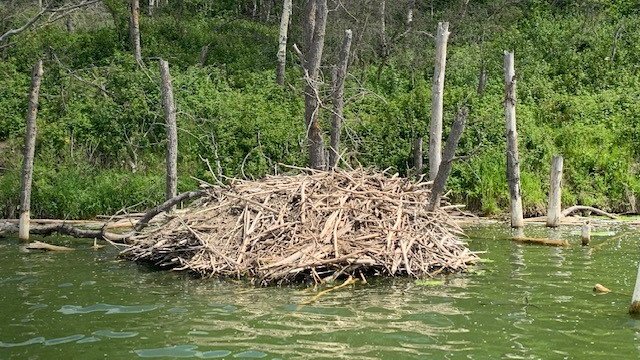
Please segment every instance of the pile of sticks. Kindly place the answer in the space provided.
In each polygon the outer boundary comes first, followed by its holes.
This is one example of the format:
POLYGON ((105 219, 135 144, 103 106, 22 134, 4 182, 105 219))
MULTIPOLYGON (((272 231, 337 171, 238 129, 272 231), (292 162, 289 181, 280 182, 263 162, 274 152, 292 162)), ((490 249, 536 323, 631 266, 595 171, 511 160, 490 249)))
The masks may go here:
POLYGON ((427 211, 431 184, 364 170, 324 172, 308 171, 304 174, 273 176, 257 181, 234 180, 229 186, 206 188, 207 195, 193 203, 186 213, 174 216, 162 224, 147 228, 122 255, 127 258, 165 268, 188 271, 203 277, 242 277, 251 279, 256 284, 265 285, 304 281, 322 282, 350 276, 387 275, 432 276, 438 273, 463 271, 478 258, 456 237, 463 233, 444 210, 427 211))

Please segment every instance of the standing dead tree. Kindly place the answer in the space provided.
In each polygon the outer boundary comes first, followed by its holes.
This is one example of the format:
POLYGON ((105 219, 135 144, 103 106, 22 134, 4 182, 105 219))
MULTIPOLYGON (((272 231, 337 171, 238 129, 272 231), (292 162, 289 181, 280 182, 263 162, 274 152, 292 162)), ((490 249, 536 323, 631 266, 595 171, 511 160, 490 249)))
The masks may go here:
POLYGON ((140 9, 140 5, 139 0, 130 0, 130 20, 129 25, 130 39, 134 56, 138 64, 142 64, 141 46, 140 31, 139 27, 140 9))
POLYGON ((284 85, 285 75, 287 42, 289 21, 292 10, 292 0, 284 0, 283 7, 280 24, 279 35, 279 45, 277 54, 277 58, 278 62, 276 72, 276 80, 279 85, 284 85))
POLYGON ((24 241, 29 241, 30 223, 30 204, 31 190, 33 175, 33 165, 35 149, 36 129, 36 122, 39 98, 39 93, 43 71, 43 63, 41 59, 34 67, 32 72, 31 89, 30 89, 28 110, 26 118, 26 128, 24 154, 21 178, 21 197, 19 228, 19 238, 24 241))
POLYGON ((305 14, 304 36, 306 45, 306 53, 303 57, 303 67, 306 81, 305 90, 305 121, 306 125, 310 162, 310 167, 316 169, 325 169, 325 148, 319 121, 319 113, 321 102, 318 89, 318 78, 324 44, 328 11, 326 0, 308 0, 306 5, 305 14))
POLYGON ((167 61, 161 59, 159 62, 162 81, 162 99, 164 111, 164 115, 166 124, 167 146, 166 157, 166 184, 165 199, 168 200, 175 197, 177 193, 177 149, 178 141, 177 136, 176 113, 173 91, 172 82, 169 70, 169 65, 167 61))
POLYGON ((432 91, 432 101, 429 144, 429 179, 434 180, 438 172, 441 160, 442 142, 442 124, 443 102, 447 44, 449 33, 448 28, 449 22, 442 22, 438 24, 436 39, 436 52, 432 91))
POLYGON ((334 168, 337 164, 339 156, 339 145, 343 118, 344 98, 344 84, 348 66, 349 56, 352 40, 352 30, 346 29, 339 57, 339 64, 334 68, 333 75, 333 92, 332 90, 333 103, 332 126, 331 131, 329 157, 329 168, 334 168))
POLYGON ((444 151, 444 158, 439 167, 438 172, 435 178, 431 193, 430 201, 427 208, 431 211, 434 211, 439 205, 448 177, 450 173, 458 144, 464 130, 465 124, 468 114, 468 109, 463 106, 458 112, 454 120, 444 151))
POLYGON ((514 53, 505 51, 504 56, 505 88, 505 97, 504 104, 505 110, 506 128, 507 148, 506 152, 507 158, 507 178, 509 186, 510 199, 511 228, 522 229, 524 225, 521 194, 520 175, 517 132, 516 127, 516 77, 514 63, 514 53))
POLYGON ((550 186, 547 218, 546 227, 558 227, 561 219, 561 198, 562 184, 563 162, 563 157, 559 155, 553 156, 550 178, 550 186))

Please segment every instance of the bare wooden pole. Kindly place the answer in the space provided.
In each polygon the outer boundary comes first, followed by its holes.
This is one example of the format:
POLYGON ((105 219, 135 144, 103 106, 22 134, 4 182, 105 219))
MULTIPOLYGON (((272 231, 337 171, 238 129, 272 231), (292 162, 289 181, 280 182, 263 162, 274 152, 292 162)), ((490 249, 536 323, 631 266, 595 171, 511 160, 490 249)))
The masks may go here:
POLYGON ((507 152, 507 177, 510 193, 510 202, 511 224, 512 228, 520 229, 524 227, 521 193, 518 147, 516 124, 516 77, 514 65, 514 53, 505 51, 504 56, 505 86, 505 100, 504 100, 506 124, 507 152))
POLYGON ((279 85, 284 85, 285 75, 286 57, 286 53, 289 21, 292 10, 292 0, 284 0, 283 7, 280 24, 279 35, 279 43, 277 55, 277 60, 278 62, 276 72, 276 80, 279 85))
POLYGON ((306 8, 306 19, 304 27, 304 34, 307 47, 304 62, 304 68, 306 81, 305 92, 305 121, 306 125, 310 162, 310 167, 316 169, 325 169, 325 146, 319 122, 320 99, 318 85, 318 78, 324 44, 327 17, 328 13, 327 0, 308 0, 306 8))
POLYGON ((581 228, 581 244, 584 246, 588 246, 590 242, 591 234, 591 226, 589 221, 586 221, 581 228))
POLYGON ((438 25, 436 39, 436 53, 432 89, 432 102, 429 143, 429 170, 430 180, 434 180, 438 172, 441 160, 442 142, 442 126, 443 98, 445 74, 447 44, 449 33, 448 28, 449 22, 440 22, 438 25))
POLYGON ((331 131, 329 155, 329 168, 334 168, 337 164, 339 156, 339 145, 343 118, 344 98, 344 84, 348 66, 349 56, 352 40, 352 31, 348 28, 345 32, 339 58, 339 63, 334 72, 332 97, 333 103, 332 126, 331 131))
POLYGON ((559 226, 562 214, 561 203, 562 180, 563 166, 563 157, 559 155, 553 156, 550 178, 550 186, 548 207, 546 227, 557 227, 559 226))
POLYGON ((464 129, 466 120, 468 115, 468 108, 461 108, 458 112, 454 120, 444 151, 444 159, 440 164, 439 169, 432 188, 430 201, 428 207, 429 211, 434 211, 439 206, 442 194, 444 191, 446 183, 452 167, 453 161, 458 144, 464 129))
POLYGON ((638 269, 634 290, 632 297, 632 301, 630 306, 629 309, 629 313, 633 315, 640 315, 640 262, 638 265, 638 269))
POLYGON ((174 198, 177 193, 177 148, 178 142, 177 135, 176 112, 171 78, 169 70, 169 65, 167 61, 160 59, 160 70, 162 81, 162 97, 166 127, 167 142, 166 161, 166 185, 165 198, 166 200, 174 198))
POLYGON ((19 228, 19 238, 24 241, 29 241, 30 223, 30 201, 33 173, 33 167, 35 148, 35 142, 37 129, 36 125, 39 97, 39 93, 43 71, 43 63, 41 59, 35 65, 32 70, 31 87, 29 97, 29 101, 28 110, 26 118, 26 127, 23 163, 21 178, 21 198, 19 228))
POLYGON ((141 47, 140 32, 139 25, 140 9, 140 5, 139 0, 130 0, 130 24, 129 22, 130 39, 132 44, 134 56, 136 60, 139 64, 142 64, 141 47))

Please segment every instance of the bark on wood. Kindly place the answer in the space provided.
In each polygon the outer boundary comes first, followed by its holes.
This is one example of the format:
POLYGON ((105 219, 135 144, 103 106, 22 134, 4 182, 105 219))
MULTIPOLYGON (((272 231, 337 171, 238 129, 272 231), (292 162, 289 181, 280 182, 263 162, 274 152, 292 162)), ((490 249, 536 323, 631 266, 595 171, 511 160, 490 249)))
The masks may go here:
POLYGON ((166 159, 166 181, 165 200, 173 199, 177 193, 177 151, 178 141, 177 136, 176 113, 174 98, 173 93, 172 82, 169 70, 169 65, 167 61, 160 59, 160 70, 162 81, 162 97, 166 127, 167 142, 166 159))
POLYGON ((412 25, 414 17, 414 10, 416 6, 416 0, 408 0, 406 24, 409 29, 412 25))
POLYGON ((72 33, 74 32, 75 28, 72 17, 69 13, 66 18, 66 26, 67 32, 72 33))
POLYGON ((142 64, 141 48, 140 31, 139 27, 140 7, 139 0, 130 0, 130 21, 129 25, 130 35, 130 39, 135 59, 140 64, 142 64))
POLYGON ((421 176, 423 169, 423 136, 419 136, 414 139, 412 148, 413 156, 413 166, 417 177, 421 176))
POLYGON ((438 207, 449 175, 451 170, 457 146, 463 132, 468 112, 467 108, 463 108, 459 110, 453 123, 444 151, 444 159, 440 164, 438 172, 435 178, 431 193, 430 203, 429 203, 428 208, 431 212, 438 207))
POLYGON ((151 16, 153 15, 153 11, 155 6, 155 0, 149 0, 148 3, 148 15, 151 16))
POLYGON ((287 43, 288 33, 288 29, 289 21, 292 10, 292 0, 284 0, 283 7, 280 24, 279 35, 279 45, 277 55, 277 59, 276 80, 279 85, 284 85, 285 76, 286 58, 287 43))
POLYGON ((304 69, 306 74, 305 99, 305 120, 307 131, 308 144, 310 160, 310 167, 314 169, 325 169, 325 148, 319 121, 320 102, 318 88, 318 75, 323 51, 328 11, 326 0, 309 0, 306 7, 305 37, 307 46, 304 64, 304 69))
POLYGON ((441 160, 442 143, 442 124, 443 102, 444 83, 445 77, 447 44, 449 33, 448 28, 449 22, 440 22, 438 25, 436 39, 436 54, 434 71, 432 89, 432 102, 429 143, 429 170, 430 180, 434 180, 438 172, 441 160))
POLYGON ((345 32, 339 58, 339 62, 337 66, 334 70, 332 95, 333 105, 332 123, 329 156, 329 168, 334 168, 337 164, 339 156, 339 148, 341 131, 343 119, 344 97, 344 84, 346 76, 350 50, 352 41, 352 31, 348 28, 345 32))
POLYGON ((618 217, 614 215, 593 207, 587 206, 576 205, 568 208, 563 211, 561 216, 564 217, 568 216, 574 212, 579 211, 586 210, 594 212, 600 215, 605 216, 611 219, 617 219, 618 217))
POLYGON ((41 60, 37 62, 32 71, 31 86, 29 97, 29 101, 28 110, 26 118, 26 129, 22 171, 21 176, 21 193, 19 233, 19 238, 24 241, 29 241, 30 225, 30 204, 31 190, 33 175, 33 165, 35 149, 35 142, 37 129, 36 126, 36 121, 38 109, 39 93, 43 71, 43 62, 41 60))
POLYGON ((550 186, 546 227, 558 227, 561 219, 561 198, 562 184, 563 162, 562 156, 558 155, 553 157, 550 178, 550 186))
POLYGON ((505 100, 504 100, 506 124, 507 152, 507 177, 510 193, 510 202, 511 228, 522 228, 524 225, 521 194, 520 175, 517 132, 516 127, 516 78, 514 66, 514 53, 505 51, 504 56, 505 86, 505 100))

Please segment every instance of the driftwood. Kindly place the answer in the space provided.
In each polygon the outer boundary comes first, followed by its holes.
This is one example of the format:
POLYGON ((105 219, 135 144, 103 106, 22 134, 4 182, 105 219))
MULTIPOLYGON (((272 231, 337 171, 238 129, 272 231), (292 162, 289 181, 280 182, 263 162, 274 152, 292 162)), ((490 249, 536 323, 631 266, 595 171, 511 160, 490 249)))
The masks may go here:
POLYGON ((75 249, 69 247, 53 245, 38 241, 36 241, 26 245, 25 248, 31 250, 55 251, 72 251, 75 249))
POLYGON ((593 207, 587 206, 576 205, 568 208, 563 211, 562 212, 562 217, 565 217, 577 211, 580 211, 587 210, 612 219, 618 219, 618 217, 614 215, 593 207))
POLYGON ((428 211, 425 206, 430 196, 429 184, 362 170, 325 172, 307 169, 307 173, 287 176, 271 176, 259 181, 236 180, 228 187, 214 187, 201 190, 207 194, 194 203, 186 213, 172 217, 165 223, 146 230, 134 238, 134 243, 121 254, 126 258, 168 269, 184 270, 203 277, 245 277, 260 285, 275 284, 307 280, 319 283, 341 277, 359 277, 360 273, 394 276, 428 276, 436 273, 463 271, 478 258, 456 236, 462 232, 445 210, 428 211))
POLYGON ((514 241, 524 243, 551 246, 569 246, 569 242, 566 240, 557 239, 539 238, 533 238, 521 236, 518 236, 511 239, 514 241))

